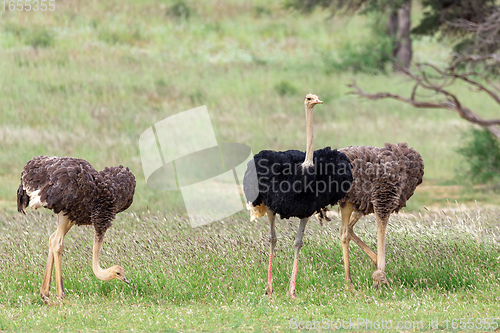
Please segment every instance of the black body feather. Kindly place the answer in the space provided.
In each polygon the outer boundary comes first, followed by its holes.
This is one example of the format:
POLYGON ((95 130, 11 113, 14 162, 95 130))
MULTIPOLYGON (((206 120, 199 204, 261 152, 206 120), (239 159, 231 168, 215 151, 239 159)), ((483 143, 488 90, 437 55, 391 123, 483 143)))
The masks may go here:
POLYGON ((51 210, 57 214, 62 212, 77 225, 93 225, 97 229, 106 229, 111 226, 111 222, 117 213, 125 210, 132 204, 136 183, 135 178, 128 168, 122 166, 106 168, 98 173, 86 160, 66 157, 51 157, 39 156, 29 161, 24 168, 21 177, 21 182, 17 194, 17 204, 19 212, 23 212, 30 202, 30 194, 37 191, 42 206, 51 210))
POLYGON ((344 197, 349 190, 352 182, 351 165, 346 155, 327 147, 316 151, 313 158, 314 166, 306 168, 302 167, 305 157, 305 153, 297 150, 290 150, 281 152, 266 150, 259 152, 248 164, 243 183, 246 198, 254 207, 263 204, 283 218, 297 217, 302 218, 309 217, 329 205, 334 205, 344 197))

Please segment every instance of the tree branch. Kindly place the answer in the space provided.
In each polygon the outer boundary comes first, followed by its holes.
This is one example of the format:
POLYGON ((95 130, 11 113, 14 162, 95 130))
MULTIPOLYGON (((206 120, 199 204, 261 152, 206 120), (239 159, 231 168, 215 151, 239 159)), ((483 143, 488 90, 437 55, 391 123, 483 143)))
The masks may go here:
POLYGON ((496 93, 489 89, 484 85, 477 82, 477 81, 472 80, 467 76, 469 75, 449 74, 454 77, 458 78, 470 84, 471 85, 476 87, 479 91, 483 91, 487 94, 493 99, 494 99, 496 103, 500 104, 500 95, 496 94, 496 93))
MULTIPOLYGON (((394 99, 411 105, 417 108, 445 109, 457 112, 460 116, 462 118, 470 122, 484 127, 487 129, 500 140, 500 129, 495 125, 500 125, 500 119, 485 120, 474 112, 468 108, 463 106, 455 95, 435 85, 428 86, 428 89, 434 90, 435 92, 446 96, 448 102, 420 101, 415 99, 415 92, 418 86, 422 86, 420 78, 415 85, 412 91, 411 97, 407 98, 400 95, 394 94, 387 92, 381 92, 373 94, 367 93, 354 83, 347 85, 354 90, 347 93, 371 100, 388 99, 394 99)), ((413 73, 412 77, 416 77, 413 73)))
POLYGON ((455 71, 458 66, 462 63, 467 62, 477 63, 478 62, 484 62, 488 60, 492 60, 498 63, 500 63, 500 54, 488 54, 484 55, 475 55, 461 56, 456 58, 448 69, 450 71, 455 71))
POLYGON ((445 88, 453 85, 456 80, 460 80, 470 86, 474 87, 476 91, 485 93, 493 99, 500 107, 500 95, 496 91, 500 90, 482 75, 474 70, 462 73, 458 72, 458 67, 464 63, 473 63, 491 61, 495 63, 500 63, 500 54, 488 54, 484 55, 471 55, 459 57, 455 59, 451 66, 445 69, 441 69, 434 65, 429 63, 420 63, 416 64, 416 72, 413 72, 407 68, 400 68, 402 72, 415 82, 409 98, 399 95, 386 92, 381 92, 373 94, 366 93, 354 83, 348 85, 352 90, 347 94, 353 94, 370 100, 389 99, 397 100, 411 105, 416 108, 447 109, 458 113, 460 117, 470 122, 484 127, 500 140, 500 128, 496 127, 500 124, 500 119, 492 119, 488 120, 484 119, 470 109, 464 106, 456 95, 445 89, 445 88), (417 100, 417 88, 421 88, 431 92, 435 95, 444 97, 446 101, 417 100), (485 84, 472 78, 477 77, 484 79, 485 84))

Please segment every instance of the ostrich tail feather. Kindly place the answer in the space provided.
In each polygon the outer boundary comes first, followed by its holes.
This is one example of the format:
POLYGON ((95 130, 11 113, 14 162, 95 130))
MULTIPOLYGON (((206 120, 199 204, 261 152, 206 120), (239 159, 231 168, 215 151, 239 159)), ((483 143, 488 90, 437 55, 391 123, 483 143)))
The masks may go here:
POLYGON ((254 221, 254 220, 266 215, 267 212, 266 207, 263 203, 257 206, 253 206, 251 202, 247 202, 246 207, 247 205, 247 208, 250 212, 250 221, 254 221))

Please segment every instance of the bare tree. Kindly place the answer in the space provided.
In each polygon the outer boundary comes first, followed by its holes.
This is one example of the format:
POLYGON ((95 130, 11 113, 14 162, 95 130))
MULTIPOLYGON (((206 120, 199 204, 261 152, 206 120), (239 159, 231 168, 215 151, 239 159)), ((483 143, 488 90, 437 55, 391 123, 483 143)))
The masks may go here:
POLYGON ((489 15, 480 23, 476 23, 463 19, 457 19, 449 23, 450 27, 457 29, 466 33, 472 34, 473 43, 468 43, 464 52, 468 54, 483 54, 494 53, 500 49, 500 8, 495 8, 490 15, 489 15))
POLYGON ((387 27, 388 35, 393 38, 394 42, 393 54, 392 55, 396 61, 394 68, 394 72, 400 72, 402 68, 406 69, 410 66, 413 54, 411 35, 411 8, 412 2, 411 0, 407 0, 400 5, 400 7, 394 9, 390 12, 387 27))
POLYGON ((367 93, 354 83, 349 85, 352 89, 349 93, 365 98, 373 100, 386 99, 393 99, 404 102, 418 108, 432 108, 452 110, 458 113, 460 117, 470 122, 484 127, 490 132, 500 141, 500 119, 484 119, 475 112, 461 103, 459 97, 448 89, 451 86, 458 80, 470 86, 472 91, 485 93, 491 98, 500 106, 500 87, 496 86, 489 78, 478 72, 474 71, 467 71, 460 74, 456 69, 466 63, 471 66, 473 63, 486 62, 500 64, 500 55, 495 54, 480 56, 469 56, 457 58, 450 67, 443 70, 434 65, 427 63, 418 63, 414 71, 402 68, 400 70, 415 82, 410 96, 406 97, 388 92, 367 93), (432 92, 435 98, 419 98, 418 95, 419 90, 424 90, 432 92))
POLYGON ((500 10, 494 10, 480 25, 466 20, 458 20, 449 23, 456 28, 462 28, 464 32, 473 35, 473 43, 469 43, 478 54, 470 54, 471 49, 464 55, 457 55, 449 66, 443 69, 429 63, 417 63, 412 70, 404 66, 400 66, 400 71, 409 77, 414 83, 411 94, 407 97, 387 92, 367 93, 354 83, 349 85, 352 89, 350 93, 370 100, 393 99, 409 104, 417 108, 424 108, 445 109, 457 112, 459 116, 471 123, 483 126, 500 141, 500 119, 484 119, 460 101, 460 97, 450 91, 450 87, 459 82, 467 85, 471 91, 485 94, 500 106, 500 87, 497 82, 493 82, 487 74, 497 73, 500 68, 500 53, 496 52, 500 49, 500 10), (421 91, 431 92, 431 97, 422 97, 421 91))
POLYGON ((398 72, 400 67, 408 68, 411 62, 412 56, 411 23, 411 10, 412 0, 284 0, 285 6, 299 10, 306 13, 311 12, 314 8, 319 7, 331 10, 331 17, 338 15, 344 15, 351 16, 360 12, 374 11, 381 13, 388 14, 387 33, 394 42, 393 45, 392 56, 397 60, 398 66, 394 66, 394 70, 398 72))

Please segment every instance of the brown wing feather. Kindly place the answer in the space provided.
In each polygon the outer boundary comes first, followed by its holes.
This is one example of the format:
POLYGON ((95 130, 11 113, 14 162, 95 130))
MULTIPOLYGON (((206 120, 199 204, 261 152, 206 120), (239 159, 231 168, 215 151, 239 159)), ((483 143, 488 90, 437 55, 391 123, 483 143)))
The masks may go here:
POLYGON ((130 172, 129 168, 124 167, 121 165, 118 167, 108 167, 103 170, 100 173, 103 178, 105 184, 107 188, 109 188, 114 198, 114 203, 117 209, 116 214, 125 210, 132 204, 133 200, 133 196, 135 191, 136 181, 134 175, 130 172))
POLYGON ((99 176, 98 172, 86 160, 63 157, 50 157, 40 156, 33 159, 27 163, 21 175, 21 185, 28 194, 37 191, 41 201, 49 209, 53 210, 56 214, 64 211, 72 221, 78 224, 90 224, 90 213, 92 210, 92 202, 95 195, 97 195, 96 186, 96 181, 99 176))
POLYGON ((403 200, 399 206, 404 207, 406 205, 406 201, 414 194, 416 187, 422 183, 424 174, 424 163, 421 155, 417 151, 412 148, 408 147, 407 143, 399 143, 398 145, 400 149, 403 153, 405 157, 406 166, 407 174, 407 181, 403 184, 402 197, 403 200))
POLYGON ((129 169, 122 166, 107 168, 99 173, 86 161, 81 159, 39 156, 33 159, 26 164, 21 175, 21 184, 18 191, 18 210, 22 211, 28 206, 31 194, 36 191, 43 206, 57 213, 64 212, 69 218, 77 224, 92 224, 98 229, 105 229, 109 227, 116 214, 128 208, 132 203, 136 184, 134 176, 129 169))
POLYGON ((103 170, 99 172, 100 180, 101 180, 98 184, 98 190, 100 194, 97 205, 100 209, 96 210, 96 214, 92 217, 93 223, 96 228, 105 229, 111 227, 111 222, 114 218, 116 214, 125 210, 132 204, 136 183, 135 178, 128 168, 126 168, 120 165, 119 167, 107 167, 103 170))
POLYGON ((383 217, 393 212, 397 212, 406 205, 406 201, 412 196, 416 188, 422 181, 424 170, 423 160, 420 154, 405 143, 387 144, 382 148, 363 146, 352 146, 339 150, 347 155, 352 164, 353 182, 351 190, 341 202, 342 207, 348 202, 352 203, 358 211, 365 215, 375 212, 383 217))

